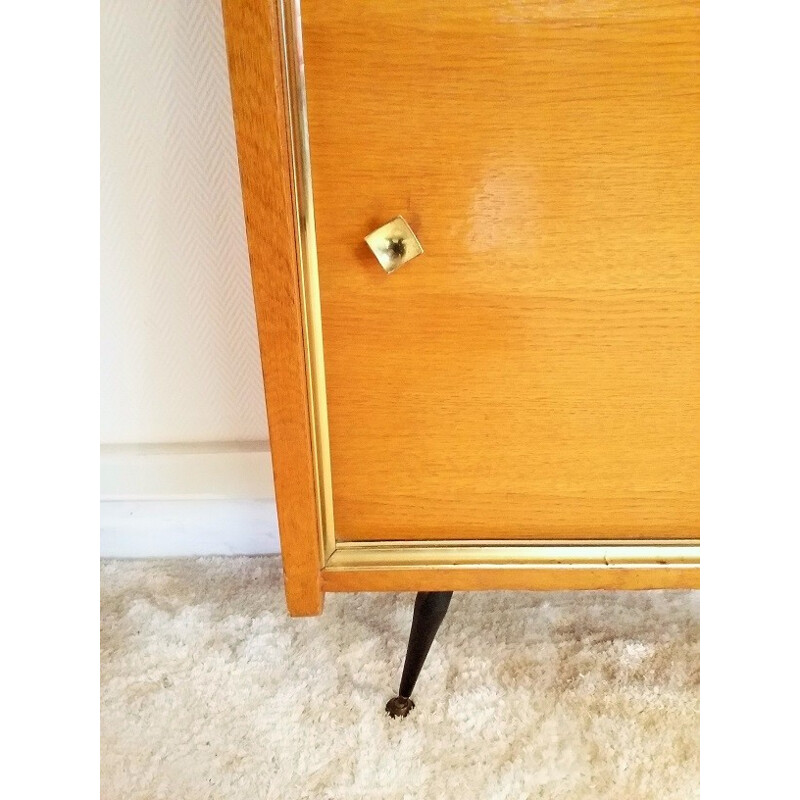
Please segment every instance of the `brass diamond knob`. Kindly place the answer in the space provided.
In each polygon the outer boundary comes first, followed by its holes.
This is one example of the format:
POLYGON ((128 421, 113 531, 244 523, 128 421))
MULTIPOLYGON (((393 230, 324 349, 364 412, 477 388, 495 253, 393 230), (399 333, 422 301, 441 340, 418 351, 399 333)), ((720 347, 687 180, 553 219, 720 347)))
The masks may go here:
POLYGON ((386 273, 390 274, 401 266, 424 252, 423 248, 413 231, 405 220, 401 216, 397 216, 365 237, 365 241, 386 273))

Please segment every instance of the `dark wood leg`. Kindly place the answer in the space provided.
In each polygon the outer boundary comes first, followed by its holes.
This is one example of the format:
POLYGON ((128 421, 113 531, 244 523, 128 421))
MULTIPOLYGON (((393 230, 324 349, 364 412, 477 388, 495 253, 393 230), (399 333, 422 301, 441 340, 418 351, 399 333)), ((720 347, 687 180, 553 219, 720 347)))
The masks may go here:
POLYGON ((410 698, 433 641, 449 607, 453 592, 419 592, 416 597, 412 624, 400 686, 399 695, 388 702, 385 711, 392 717, 405 717, 413 709, 415 704, 410 698))

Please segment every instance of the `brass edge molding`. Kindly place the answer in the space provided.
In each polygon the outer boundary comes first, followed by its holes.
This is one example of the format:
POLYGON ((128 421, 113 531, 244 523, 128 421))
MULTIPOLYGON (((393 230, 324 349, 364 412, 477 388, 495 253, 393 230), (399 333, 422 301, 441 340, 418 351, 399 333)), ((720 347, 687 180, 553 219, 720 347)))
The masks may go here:
POLYGON ((688 546, 699 547, 700 539, 586 539, 575 537, 570 539, 482 539, 400 540, 366 541, 346 541, 337 543, 337 550, 375 549, 421 547, 431 548, 462 547, 488 547, 495 546, 523 548, 531 546, 534 540, 537 547, 584 547, 588 546, 605 547, 627 546, 652 547, 688 546))
POLYGON ((322 559, 323 566, 335 550, 329 439, 318 267, 303 54, 300 0, 276 0, 279 12, 283 67, 291 154, 291 177, 299 262, 304 336, 306 344, 306 370, 311 418, 312 454, 314 464, 322 559))
POLYGON ((700 558, 699 543, 678 540, 677 543, 616 543, 528 544, 489 544, 482 542, 456 543, 428 542, 402 545, 381 543, 372 545, 360 543, 358 547, 344 547, 340 544, 331 555, 325 566, 325 572, 350 571, 365 571, 410 568, 418 569, 501 568, 517 569, 622 567, 627 568, 699 568, 700 558))

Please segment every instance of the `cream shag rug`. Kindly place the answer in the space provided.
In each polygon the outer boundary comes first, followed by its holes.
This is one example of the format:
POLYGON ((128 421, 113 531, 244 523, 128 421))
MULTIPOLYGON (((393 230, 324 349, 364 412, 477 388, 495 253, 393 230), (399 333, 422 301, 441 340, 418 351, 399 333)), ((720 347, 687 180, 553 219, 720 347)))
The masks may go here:
POLYGON ((328 595, 322 617, 292 620, 285 609, 278 557, 153 561, 108 561, 101 564, 101 784, 103 800, 292 799, 407 798, 430 800, 556 798, 575 800, 685 800, 699 795, 699 601, 697 592, 456 593, 414 693, 417 707, 408 718, 392 720, 384 714, 384 702, 396 693, 413 608, 413 594, 328 595))

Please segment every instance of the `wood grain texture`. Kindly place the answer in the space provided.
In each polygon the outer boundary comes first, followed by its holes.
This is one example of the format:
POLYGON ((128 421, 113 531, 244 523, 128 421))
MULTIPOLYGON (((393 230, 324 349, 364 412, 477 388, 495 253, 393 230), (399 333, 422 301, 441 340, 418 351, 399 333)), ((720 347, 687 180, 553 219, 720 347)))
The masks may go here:
POLYGON ((623 590, 699 588, 699 569, 677 567, 637 569, 618 567, 566 568, 508 569, 497 568, 411 569, 383 569, 356 571, 344 571, 324 569, 322 575, 324 590, 334 592, 381 591, 466 591, 489 590, 583 590, 598 589, 623 590))
POLYGON ((291 615, 320 614, 323 600, 320 577, 321 562, 307 386, 300 286, 290 182, 291 177, 276 4, 259 0, 224 0, 223 6, 247 233, 265 385, 287 603, 291 615))
MULTIPOLYGON (((342 540, 484 538, 678 538, 698 536, 699 524, 699 30, 697 2, 554 2, 539 0, 407 0, 403 2, 303 0, 303 25, 337 539, 342 540), (426 254, 387 277, 362 241, 365 234, 399 213, 410 221, 426 254)), ((423 572, 425 587, 408 576, 407 589, 448 589, 423 572)))

